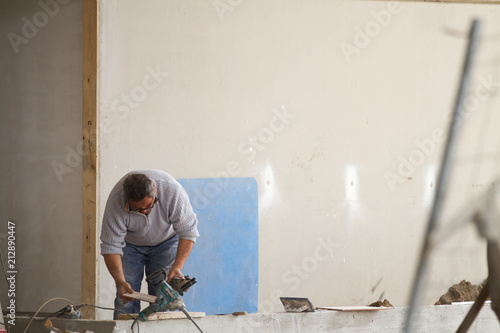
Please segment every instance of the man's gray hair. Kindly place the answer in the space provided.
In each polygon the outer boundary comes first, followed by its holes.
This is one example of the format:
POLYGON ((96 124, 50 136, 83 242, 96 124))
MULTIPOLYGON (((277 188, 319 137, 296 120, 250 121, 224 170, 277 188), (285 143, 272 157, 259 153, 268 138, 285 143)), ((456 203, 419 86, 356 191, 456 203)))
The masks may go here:
POLYGON ((141 200, 147 197, 154 198, 155 196, 155 192, 154 188, 155 182, 150 178, 144 174, 140 173, 132 173, 126 177, 123 183, 124 199, 128 201, 136 202, 141 200))

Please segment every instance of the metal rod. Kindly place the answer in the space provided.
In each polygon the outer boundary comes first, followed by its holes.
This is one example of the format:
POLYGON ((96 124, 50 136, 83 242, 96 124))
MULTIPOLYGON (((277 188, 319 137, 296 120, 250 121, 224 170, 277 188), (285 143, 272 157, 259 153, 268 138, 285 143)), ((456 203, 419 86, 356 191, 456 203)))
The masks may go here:
POLYGON ((480 21, 474 20, 472 23, 469 34, 469 39, 466 56, 463 66, 461 79, 454 107, 453 118, 450 124, 444 153, 442 158, 440 171, 438 177, 435 196, 431 213, 429 219, 423 246, 421 252, 416 275, 411 295, 409 308, 404 331, 408 333, 412 331, 415 311, 421 300, 421 296, 424 285, 424 280, 427 269, 429 250, 429 239, 436 226, 437 222, 441 216, 444 198, 448 184, 450 172, 452 168, 452 159, 455 147, 456 139, 462 119, 460 119, 466 94, 468 87, 470 74, 477 44, 479 39, 480 21))
POLYGON ((181 308, 180 310, 185 314, 187 318, 191 320, 192 322, 197 328, 201 333, 205 333, 202 330, 196 323, 189 313, 185 308, 181 308))

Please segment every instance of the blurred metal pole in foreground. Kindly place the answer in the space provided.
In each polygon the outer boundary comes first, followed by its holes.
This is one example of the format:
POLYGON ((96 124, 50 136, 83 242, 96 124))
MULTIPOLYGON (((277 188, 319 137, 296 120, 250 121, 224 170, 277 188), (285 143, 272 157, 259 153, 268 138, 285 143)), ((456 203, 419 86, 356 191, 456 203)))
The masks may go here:
POLYGON ((460 125, 463 121, 462 117, 463 104, 467 94, 469 81, 473 60, 479 37, 480 21, 474 20, 472 23, 469 34, 469 39, 466 56, 462 70, 462 75, 454 107, 453 116, 449 129, 444 153, 442 158, 440 171, 437 181, 436 191, 423 245, 418 265, 409 305, 404 332, 408 333, 412 331, 414 319, 418 305, 420 304, 430 251, 435 246, 431 242, 431 236, 441 216, 444 199, 448 184, 450 173, 452 169, 455 144, 460 125))

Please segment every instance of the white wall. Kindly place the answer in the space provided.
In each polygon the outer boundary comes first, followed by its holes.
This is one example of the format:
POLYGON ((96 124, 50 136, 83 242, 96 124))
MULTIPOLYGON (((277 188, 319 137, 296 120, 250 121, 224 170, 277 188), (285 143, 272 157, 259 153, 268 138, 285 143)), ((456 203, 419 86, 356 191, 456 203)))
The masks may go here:
MULTIPOLYGON (((0 300, 5 311, 11 299, 15 299, 17 312, 34 311, 48 299, 59 296, 77 302, 81 300, 81 258, 82 174, 81 159, 78 153, 78 144, 81 140, 82 98, 81 74, 82 70, 82 5, 80 1, 0 1, 0 116, 0 175, 0 247, 3 259, 7 266, 7 221, 16 222, 15 285, 15 297, 8 297, 4 277, 0 278, 0 300)), ((59 301, 46 306, 43 311, 55 311, 67 303, 59 301)))
MULTIPOLYGON (((305 296, 318 306, 369 304, 382 296, 395 305, 406 305, 436 180, 437 169, 448 124, 446 117, 453 103, 466 44, 466 33, 474 16, 484 19, 486 38, 479 51, 479 63, 473 75, 473 87, 480 85, 479 77, 499 80, 498 65, 493 66, 498 49, 492 39, 500 29, 498 6, 445 4, 336 1, 193 1, 142 1, 110 0, 101 2, 100 51, 100 212, 115 181, 131 169, 160 168, 179 178, 206 178, 224 176, 256 177, 259 188, 260 267, 259 284, 259 311, 282 311, 278 296, 305 296), (401 158, 414 160, 415 167, 405 174, 401 158), (398 176, 400 181, 392 185, 387 180, 388 172, 398 176), (359 31, 368 29, 369 37, 363 37, 359 31), (285 111, 291 117, 280 121, 285 111), (228 163, 238 167, 228 170, 228 163)), ((471 227, 451 239, 435 255, 423 301, 432 305, 451 285, 465 279, 478 284, 487 276, 484 247, 471 227)), ((484 190, 495 172, 491 165, 472 175, 465 163, 457 178, 455 194, 474 195, 484 190)), ((112 305, 114 286, 100 256, 99 304, 112 305)), ((479 102, 478 110, 489 110, 495 101, 495 83, 479 102)), ((463 149, 470 149, 478 132, 469 132, 463 149)), ((451 209, 467 199, 455 197, 451 209)), ((478 114, 475 108, 468 113, 471 120, 478 114)))

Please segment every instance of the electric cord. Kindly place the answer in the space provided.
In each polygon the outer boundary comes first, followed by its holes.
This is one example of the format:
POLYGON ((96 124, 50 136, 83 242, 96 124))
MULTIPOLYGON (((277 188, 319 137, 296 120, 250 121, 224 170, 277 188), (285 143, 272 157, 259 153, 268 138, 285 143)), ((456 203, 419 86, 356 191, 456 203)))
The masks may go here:
MULTIPOLYGON (((77 305, 73 302, 65 298, 61 297, 56 297, 47 301, 41 305, 32 317, 30 321, 25 329, 23 333, 26 333, 34 320, 37 321, 43 321, 55 316, 72 311, 71 310, 71 306, 67 306, 62 309, 57 311, 42 319, 36 319, 37 314, 40 312, 43 307, 52 301, 57 300, 63 300, 71 304, 74 310, 78 310, 84 307, 92 307, 100 309, 107 310, 116 311, 125 314, 127 314, 131 319, 135 319, 131 327, 132 333, 134 333, 134 326, 137 326, 137 333, 140 333, 138 320, 140 317, 136 317, 124 311, 113 308, 105 307, 89 304, 81 304, 77 305)), ((9 325, 3 324, 7 327, 9 325)), ((10 333, 10 326, 9 331, 10 333)))
POLYGON ((77 306, 76 305, 75 309, 79 309, 82 307, 88 306, 106 310, 110 310, 119 312, 127 315, 132 319, 134 319, 133 324, 132 322, 131 329, 132 333, 136 333, 134 331, 134 326, 137 326, 137 333, 140 333, 139 324, 138 320, 141 318, 138 316, 136 317, 124 311, 113 308, 110 308, 104 307, 88 304, 82 304, 77 306))
POLYGON ((136 325, 137 327, 137 333, 141 333, 140 332, 138 321, 139 317, 136 317, 124 311, 113 308, 105 307, 89 304, 82 304, 75 306, 76 311, 77 310, 84 307, 94 307, 99 309, 115 311, 128 315, 131 319, 134 319, 134 323, 133 321, 131 328, 132 333, 136 333, 134 331, 134 326, 136 325))
POLYGON ((140 333, 139 323, 138 319, 139 321, 139 316, 135 318, 131 326, 131 329, 132 333, 134 333, 134 325, 138 326, 137 327, 137 333, 140 333))
POLYGON ((75 308, 77 310, 83 307, 94 307, 99 309, 115 311, 125 314, 129 315, 133 320, 135 317, 128 313, 124 311, 113 308, 105 307, 89 304, 79 304, 81 305, 76 305, 75 308))
MULTIPOLYGON (((10 325, 4 323, 0 323, 0 325, 2 325, 7 328, 7 332, 10 333, 10 325)), ((1 315, 3 315, 2 313, 1 315)))
MULTIPOLYGON (((41 305, 34 314, 23 332, 26 333, 34 320, 37 321, 44 321, 48 319, 71 311, 71 308, 67 308, 70 306, 67 306, 62 309, 57 311, 42 319, 36 319, 37 314, 41 311, 44 306, 51 302, 55 300, 63 300, 73 305, 74 309, 77 310, 84 307, 94 307, 99 309, 115 311, 125 314, 129 315, 134 321, 132 324, 131 329, 132 333, 134 333, 134 326, 137 326, 137 333, 140 333, 138 321, 139 317, 135 317, 127 312, 113 308, 104 307, 90 304, 83 304, 77 305, 73 302, 65 298, 61 297, 56 297, 51 299, 50 299, 41 305)), ((7 285, 9 283, 3 260, 1 249, 0 250, 0 261, 7 285)), ((10 325, 4 323, 0 323, 0 324, 7 328, 7 332, 10 333, 10 325)))
POLYGON ((75 306, 75 303, 65 298, 61 297, 57 297, 50 299, 41 305, 35 313, 31 319, 23 332, 24 333, 26 333, 37 315, 41 310, 44 306, 51 302, 55 300, 63 300, 75 306))
POLYGON ((68 305, 63 308, 49 315, 44 318, 34 318, 34 320, 39 322, 44 321, 53 317, 57 317, 60 315, 70 312, 72 308, 72 306, 68 305))
MULTIPOLYGON (((54 300, 64 300, 72 304, 72 305, 76 305, 73 302, 67 299, 61 297, 57 297, 49 300, 42 305, 36 312, 28 324, 23 333, 26 333, 33 321, 36 316, 41 310, 45 305, 54 300)), ((0 260, 2 267, 3 272, 7 283, 8 285, 8 280, 7 275, 4 264, 2 254, 0 249, 0 260)), ((8 332, 10 332, 10 326, 6 324, 2 323, 0 323, 1 324, 8 328, 8 332)))
POLYGON ((0 261, 2 266, 3 272, 8 286, 8 284, 9 284, 7 275, 3 260, 1 248, 0 251, 0 261))
POLYGON ((134 323, 133 321, 131 328, 132 333, 136 333, 134 331, 134 327, 136 324, 137 322, 137 333, 141 333, 140 332, 138 321, 139 317, 138 316, 136 317, 124 311, 113 308, 104 307, 95 305, 87 304, 76 305, 75 308, 77 310, 83 307, 94 307, 99 309, 115 311, 128 315, 131 319, 134 319, 134 323))

